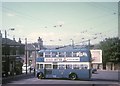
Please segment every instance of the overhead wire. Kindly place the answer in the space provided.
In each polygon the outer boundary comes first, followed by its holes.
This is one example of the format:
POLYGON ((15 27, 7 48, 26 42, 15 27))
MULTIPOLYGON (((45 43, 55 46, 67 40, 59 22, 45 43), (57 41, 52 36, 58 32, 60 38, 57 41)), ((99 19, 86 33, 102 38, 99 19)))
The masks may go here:
MULTIPOLYGON (((18 11, 17 9, 17 11, 13 9, 9 8, 5 6, 1 6, 3 7, 1 8, 5 10, 1 10, 5 12, 6 10, 7 12, 11 11, 16 14, 14 15, 19 17, 17 18, 21 17, 27 20, 30 20, 29 23, 31 22, 36 24, 40 24, 40 22, 44 22, 42 21, 46 22, 51 23, 51 21, 44 20, 39 18, 40 17, 34 17, 29 14, 29 15, 18 11)), ((42 28, 50 27, 48 26, 48 25, 47 25, 42 28)), ((41 25, 40 29, 42 26, 42 24, 41 25)), ((51 27, 52 26, 54 25, 49 26, 51 27)))
MULTIPOLYGON (((30 15, 26 15, 25 13, 22 13, 12 9, 8 8, 4 6, 3 7, 3 8, 9 10, 7 11, 12 11, 18 14, 16 15, 18 16, 25 17, 26 20, 26 18, 31 20, 32 22, 36 23, 36 19, 39 23, 39 21, 44 21, 46 20, 42 20, 38 18, 36 18, 30 15)), ((85 21, 90 21, 92 19, 92 20, 97 19, 103 17, 109 17, 106 15, 101 15, 93 18, 92 18, 91 18, 85 21)), ((48 22, 47 20, 46 22, 48 22)), ((92 4, 92 6, 93 6, 93 5, 92 4)), ((109 14, 108 13, 108 15, 109 15, 109 14)))

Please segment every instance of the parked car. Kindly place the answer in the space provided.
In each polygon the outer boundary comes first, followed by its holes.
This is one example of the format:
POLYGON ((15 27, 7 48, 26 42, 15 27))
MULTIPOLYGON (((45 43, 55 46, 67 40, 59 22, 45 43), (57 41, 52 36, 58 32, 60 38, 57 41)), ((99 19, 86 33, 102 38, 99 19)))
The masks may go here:
MULTIPOLYGON (((22 73, 26 73, 26 65, 25 63, 22 67, 22 73)), ((27 65, 27 72, 30 72, 30 67, 31 66, 27 65)))
POLYGON ((97 69, 96 68, 92 68, 92 73, 96 73, 97 71, 97 69))

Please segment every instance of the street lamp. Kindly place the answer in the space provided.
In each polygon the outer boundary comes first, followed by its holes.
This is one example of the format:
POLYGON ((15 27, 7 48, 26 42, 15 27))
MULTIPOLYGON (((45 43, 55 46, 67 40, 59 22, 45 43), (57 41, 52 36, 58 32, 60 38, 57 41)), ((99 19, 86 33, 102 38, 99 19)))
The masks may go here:
MULTIPOLYGON (((10 74, 9 69, 9 60, 9 56, 7 57, 8 52, 7 51, 7 31, 5 29, 5 58, 7 58, 7 61, 6 62, 8 62, 8 63, 6 63, 7 71, 7 74, 10 74)), ((16 30, 14 28, 11 28, 7 30, 12 30, 10 31, 16 30)))
POLYGON ((26 64, 26 75, 27 73, 27 38, 25 38, 25 52, 26 64))
POLYGON ((74 49, 74 40, 72 39, 70 39, 72 43, 73 44, 71 44, 74 49))
MULTIPOLYGON (((7 38, 7 31, 5 29, 5 38, 7 38)), ((9 28, 11 29, 7 29, 13 31, 16 29, 14 28, 9 28)))
POLYGON ((96 39, 97 39, 97 37, 92 38, 94 39, 88 39, 88 49, 90 49, 90 44, 91 46, 90 41, 96 39))

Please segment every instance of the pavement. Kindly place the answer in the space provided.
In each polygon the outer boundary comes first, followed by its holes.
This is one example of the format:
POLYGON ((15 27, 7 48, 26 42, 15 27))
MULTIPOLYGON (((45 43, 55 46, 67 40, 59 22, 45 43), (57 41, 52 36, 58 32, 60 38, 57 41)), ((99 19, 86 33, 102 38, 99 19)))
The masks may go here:
POLYGON ((101 80, 108 81, 106 80, 111 81, 119 81, 120 77, 119 74, 120 72, 118 71, 110 71, 101 70, 97 71, 97 72, 98 73, 92 74, 92 80, 101 80))
POLYGON ((29 74, 31 73, 27 74, 23 74, 14 76, 6 77, 2 78, 2 84, 10 83, 10 82, 15 80, 26 79, 34 77, 34 74, 33 73, 29 74))

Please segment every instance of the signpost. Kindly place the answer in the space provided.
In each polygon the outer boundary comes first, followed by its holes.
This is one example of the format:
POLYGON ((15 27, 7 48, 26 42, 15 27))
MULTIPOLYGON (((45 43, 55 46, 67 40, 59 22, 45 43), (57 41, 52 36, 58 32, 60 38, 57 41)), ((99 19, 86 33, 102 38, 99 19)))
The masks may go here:
POLYGON ((102 50, 90 50, 91 52, 92 59, 92 63, 102 63, 102 50))

